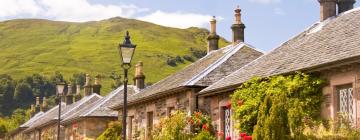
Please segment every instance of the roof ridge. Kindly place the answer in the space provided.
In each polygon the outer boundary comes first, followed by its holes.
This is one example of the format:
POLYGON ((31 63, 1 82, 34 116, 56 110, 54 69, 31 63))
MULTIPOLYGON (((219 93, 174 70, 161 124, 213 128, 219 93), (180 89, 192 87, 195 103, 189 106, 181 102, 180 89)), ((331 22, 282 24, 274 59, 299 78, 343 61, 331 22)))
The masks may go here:
POLYGON ((68 114, 69 113, 75 109, 80 108, 78 107, 91 99, 95 96, 99 97, 100 99, 103 97, 95 93, 94 93, 92 94, 78 104, 69 110, 65 113, 61 115, 61 117, 68 114))
POLYGON ((192 85, 194 84, 202 78, 204 77, 219 66, 220 65, 222 64, 232 56, 239 50, 245 46, 246 44, 242 42, 240 43, 235 45, 229 46, 227 47, 232 47, 227 49, 231 49, 228 52, 213 63, 209 65, 209 66, 189 80, 190 81, 185 82, 184 85, 192 85))
POLYGON ((94 111, 99 107, 105 103, 109 100, 116 95, 118 94, 116 93, 120 93, 120 91, 124 89, 124 86, 122 86, 118 88, 111 93, 110 94, 109 96, 105 96, 105 97, 101 99, 105 99, 98 104, 85 114, 79 116, 86 116, 94 111))

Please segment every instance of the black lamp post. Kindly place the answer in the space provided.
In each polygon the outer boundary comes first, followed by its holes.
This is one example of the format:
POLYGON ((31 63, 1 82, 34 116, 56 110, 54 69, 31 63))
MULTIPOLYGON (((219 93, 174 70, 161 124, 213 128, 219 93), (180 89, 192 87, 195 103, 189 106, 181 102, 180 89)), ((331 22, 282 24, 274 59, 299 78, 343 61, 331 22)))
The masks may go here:
POLYGON ((61 97, 63 96, 64 86, 65 88, 65 83, 59 83, 55 86, 57 87, 57 91, 58 103, 59 101, 58 106, 58 123, 57 136, 57 140, 60 140, 60 126, 61 110, 61 97))
POLYGON ((126 126, 127 108, 127 93, 128 75, 128 68, 129 70, 131 66, 131 62, 136 46, 137 45, 132 44, 130 40, 129 32, 127 30, 126 33, 125 39, 122 44, 119 45, 119 52, 122 62, 121 66, 124 70, 124 88, 123 97, 124 95, 123 102, 123 106, 122 125, 122 140, 126 140, 126 126))

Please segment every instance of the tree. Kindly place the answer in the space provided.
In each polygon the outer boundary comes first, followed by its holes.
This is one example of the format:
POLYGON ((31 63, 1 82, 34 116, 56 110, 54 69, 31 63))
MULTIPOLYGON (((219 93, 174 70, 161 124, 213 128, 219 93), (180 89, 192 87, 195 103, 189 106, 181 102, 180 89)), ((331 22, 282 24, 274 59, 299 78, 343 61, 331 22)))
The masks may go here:
POLYGON ((14 82, 10 75, 0 75, 0 102, 1 106, 0 110, 3 114, 4 115, 8 115, 11 113, 11 109, 13 108, 12 102, 13 104, 14 88, 14 82))
POLYGON ((22 107, 27 107, 32 103, 34 98, 31 87, 29 84, 23 81, 22 81, 18 83, 17 84, 15 90, 14 99, 19 105, 17 106, 22 107))
POLYGON ((117 73, 115 72, 117 71, 112 71, 110 74, 109 78, 113 80, 113 84, 112 82, 111 87, 113 89, 115 89, 121 86, 122 84, 123 86, 123 83, 121 79, 121 75, 117 73))
POLYGON ((234 110, 234 117, 237 121, 237 125, 240 130, 251 134, 253 133, 255 139, 265 139, 263 140, 277 139, 281 140, 284 139, 299 138, 305 128, 304 121, 305 118, 316 119, 320 116, 320 106, 323 98, 321 90, 324 80, 314 75, 309 75, 301 73, 296 73, 296 74, 285 76, 275 76, 268 78, 254 78, 248 82, 245 83, 231 96, 232 100, 232 106, 234 110))

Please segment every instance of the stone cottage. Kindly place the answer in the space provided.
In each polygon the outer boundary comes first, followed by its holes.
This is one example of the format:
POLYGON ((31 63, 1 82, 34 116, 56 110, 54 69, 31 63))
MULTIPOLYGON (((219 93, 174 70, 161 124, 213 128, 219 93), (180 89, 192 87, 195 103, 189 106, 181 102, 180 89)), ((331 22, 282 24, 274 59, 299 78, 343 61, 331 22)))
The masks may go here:
MULTIPOLYGON (((245 65, 263 55, 262 51, 260 51, 248 44, 244 43, 244 33, 245 25, 242 23, 241 18, 240 10, 238 7, 235 11, 236 20, 232 27, 233 33, 233 40, 232 44, 219 49, 218 43, 219 37, 216 33, 216 22, 215 18, 210 21, 211 25, 210 35, 208 37, 208 54, 194 63, 156 83, 129 97, 128 101, 127 132, 128 139, 140 138, 141 139, 150 139, 151 132, 153 128, 154 124, 158 123, 160 118, 167 116, 176 110, 183 110, 189 113, 189 114, 197 110, 198 92, 245 65)), ((122 111, 122 103, 120 103, 112 108, 118 110, 120 115, 122 111)))
MULTIPOLYGON (((79 109, 75 112, 64 117, 61 122, 65 129, 65 140, 80 140, 84 138, 91 139, 96 139, 99 135, 105 131, 108 126, 108 122, 115 121, 118 119, 118 112, 111 109, 109 107, 113 106, 123 100, 123 96, 124 88, 125 87, 121 86, 104 97, 98 100, 79 109)), ((136 66, 134 82, 137 85, 128 85, 128 93, 130 96, 138 92, 145 87, 145 76, 143 72, 143 63, 139 62, 136 66)))
POLYGON ((243 83, 255 76, 260 77, 266 77, 274 75, 286 74, 290 74, 298 71, 308 73, 315 73, 320 75, 327 80, 327 85, 322 89, 326 99, 322 107, 322 116, 326 118, 335 118, 338 112, 346 113, 354 126, 360 127, 360 44, 360 8, 352 9, 356 0, 318 0, 320 4, 320 21, 312 25, 304 31, 284 43, 267 54, 262 56, 221 80, 200 91, 199 98, 202 102, 200 108, 210 114, 214 125, 218 125, 217 130, 225 133, 225 137, 229 136, 233 138, 237 136, 234 132, 231 119, 231 110, 227 105, 229 102, 229 94, 231 94, 243 83))

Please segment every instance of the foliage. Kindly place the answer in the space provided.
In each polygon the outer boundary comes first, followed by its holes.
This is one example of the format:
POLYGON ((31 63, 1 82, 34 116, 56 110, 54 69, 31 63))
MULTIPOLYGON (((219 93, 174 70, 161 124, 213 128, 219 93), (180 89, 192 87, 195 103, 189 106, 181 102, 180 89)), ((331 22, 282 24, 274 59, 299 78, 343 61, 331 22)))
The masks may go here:
MULTIPOLYGON (((167 56, 175 57, 177 56, 192 55, 188 48, 205 51, 207 44, 206 38, 208 34, 207 30, 198 28, 180 29, 165 27, 137 20, 120 18, 117 17, 97 22, 74 23, 70 22, 54 21, 35 19, 22 19, 0 22, 0 57, 3 61, 0 61, 0 74, 8 74, 17 79, 27 76, 30 73, 38 73, 42 75, 48 76, 52 75, 54 71, 59 71, 63 73, 65 79, 70 79, 74 73, 86 72, 93 76, 99 74, 107 76, 102 81, 102 93, 107 93, 112 90, 111 86, 112 80, 108 77, 113 69, 122 74, 117 46, 124 39, 125 31, 129 30, 132 41, 137 47, 134 56, 133 64, 139 61, 144 61, 144 72, 150 74, 146 76, 146 81, 154 83, 190 64, 189 62, 179 63, 175 68, 165 64, 167 56)), ((229 43, 223 39, 219 39, 220 46, 224 46, 229 43)), ((129 80, 133 76, 134 68, 129 70, 129 80)), ((201 56, 193 58, 201 58, 201 56)))
POLYGON ((109 123, 109 127, 95 140, 121 140, 122 126, 121 122, 117 121, 116 121, 109 123))
POLYGON ((302 73, 296 73, 296 74, 285 76, 275 76, 268 78, 261 79, 259 78, 255 78, 245 83, 231 96, 234 113, 233 117, 237 120, 237 126, 241 132, 246 132, 249 134, 253 134, 255 139, 286 139, 295 138, 301 134, 305 127, 303 119, 306 118, 316 119, 319 115, 321 102, 323 98, 322 96, 321 87, 325 81, 320 78, 302 73))
POLYGON ((156 140, 187 140, 189 139, 191 135, 188 133, 187 133, 185 129, 187 125, 186 116, 186 114, 185 113, 181 111, 177 111, 169 117, 161 119, 160 121, 155 127, 153 131, 153 139, 156 140))
POLYGON ((190 48, 190 51, 193 57, 194 56, 196 58, 200 58, 204 57, 207 53, 205 50, 201 50, 193 48, 190 48))
POLYGON ((210 117, 200 112, 193 112, 195 113, 188 118, 188 122, 189 122, 192 127, 193 125, 193 127, 195 131, 195 133, 200 133, 202 131, 211 131, 212 129, 210 117))
POLYGON ((116 71, 112 71, 109 77, 109 78, 113 80, 113 84, 112 82, 111 87, 113 89, 115 89, 121 86, 122 84, 123 86, 122 78, 121 80, 121 75, 116 73, 116 71))
POLYGON ((359 138, 360 136, 360 130, 352 126, 352 125, 347 115, 343 114, 339 114, 334 120, 328 120, 318 121, 308 120, 306 124, 306 126, 302 134, 302 139, 354 139, 354 140, 359 138))
POLYGON ((23 123, 30 118, 30 112, 28 110, 18 109, 16 110, 15 110, 11 116, 12 117, 0 117, 0 138, 5 136, 6 133, 11 131, 15 129, 21 124, 23 123))
POLYGON ((202 131, 196 135, 192 140, 216 140, 216 137, 208 131, 202 131))

